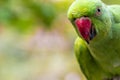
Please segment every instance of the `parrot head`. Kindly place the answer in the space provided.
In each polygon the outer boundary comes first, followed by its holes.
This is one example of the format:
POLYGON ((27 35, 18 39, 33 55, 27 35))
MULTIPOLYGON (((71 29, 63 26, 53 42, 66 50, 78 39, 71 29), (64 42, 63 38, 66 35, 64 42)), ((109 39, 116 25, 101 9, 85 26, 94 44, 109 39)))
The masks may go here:
POLYGON ((111 16, 109 12, 109 11, 104 3, 101 2, 103 1, 97 0, 75 0, 70 7, 68 11, 68 15, 67 13, 68 18, 72 23, 74 26, 79 36, 85 40, 85 41, 89 43, 90 41, 95 40, 97 41, 102 39, 110 34, 111 24, 112 26, 111 20, 111 16))

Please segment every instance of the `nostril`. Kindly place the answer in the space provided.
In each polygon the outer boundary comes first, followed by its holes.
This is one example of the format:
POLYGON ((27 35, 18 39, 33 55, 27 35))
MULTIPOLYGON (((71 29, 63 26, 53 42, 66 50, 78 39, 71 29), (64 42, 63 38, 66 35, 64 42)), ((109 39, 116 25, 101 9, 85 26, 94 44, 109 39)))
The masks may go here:
POLYGON ((88 16, 83 16, 86 17, 88 16))
POLYGON ((73 21, 77 20, 75 19, 77 18, 73 18, 73 21))

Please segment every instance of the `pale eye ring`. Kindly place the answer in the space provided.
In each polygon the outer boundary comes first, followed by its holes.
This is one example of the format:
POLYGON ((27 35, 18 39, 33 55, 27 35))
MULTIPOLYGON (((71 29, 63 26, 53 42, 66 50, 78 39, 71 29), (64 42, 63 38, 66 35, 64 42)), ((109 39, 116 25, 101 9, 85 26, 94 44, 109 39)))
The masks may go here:
POLYGON ((101 13, 101 9, 99 8, 97 8, 96 14, 98 17, 101 13))

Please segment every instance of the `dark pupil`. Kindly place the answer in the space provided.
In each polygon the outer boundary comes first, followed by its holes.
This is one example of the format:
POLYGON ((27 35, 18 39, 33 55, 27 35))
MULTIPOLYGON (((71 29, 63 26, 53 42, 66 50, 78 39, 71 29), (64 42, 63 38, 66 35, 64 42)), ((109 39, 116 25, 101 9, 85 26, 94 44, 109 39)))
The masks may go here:
POLYGON ((102 12, 100 11, 102 10, 98 9, 97 8, 98 12, 102 12))

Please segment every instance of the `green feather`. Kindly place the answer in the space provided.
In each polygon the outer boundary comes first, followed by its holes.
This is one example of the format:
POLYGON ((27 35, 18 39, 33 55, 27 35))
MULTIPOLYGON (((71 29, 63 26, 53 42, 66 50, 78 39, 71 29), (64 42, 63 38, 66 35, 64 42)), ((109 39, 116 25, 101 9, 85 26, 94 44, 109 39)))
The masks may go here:
POLYGON ((115 23, 120 23, 120 6, 118 5, 111 5, 113 6, 108 6, 110 11, 111 11, 112 14, 114 19, 115 23))
POLYGON ((72 23, 73 24, 75 29, 78 34, 79 38, 76 39, 75 44, 75 52, 78 62, 83 73, 86 77, 89 80, 103 80, 107 79, 108 80, 113 78, 117 75, 120 76, 120 5, 107 5, 102 2, 103 1, 97 0, 76 0, 71 6, 68 11, 68 18, 72 23), (89 45, 81 36, 75 25, 74 20, 77 18, 84 17, 82 16, 87 16, 92 20, 92 24, 93 24, 96 30, 97 34, 91 41, 90 39, 89 45), (101 13, 99 16, 95 14, 98 7, 99 8, 101 9, 101 13))

